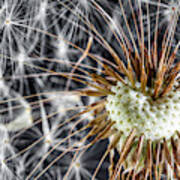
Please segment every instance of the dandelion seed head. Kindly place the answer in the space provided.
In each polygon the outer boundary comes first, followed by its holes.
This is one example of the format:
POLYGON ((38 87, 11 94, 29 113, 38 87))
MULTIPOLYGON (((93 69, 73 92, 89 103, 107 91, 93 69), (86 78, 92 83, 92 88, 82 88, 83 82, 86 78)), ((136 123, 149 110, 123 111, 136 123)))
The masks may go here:
MULTIPOLYGON (((136 82, 136 88, 130 88, 129 86, 125 86, 120 82, 118 82, 117 86, 113 86, 112 91, 116 94, 107 96, 107 103, 106 108, 109 113, 109 118, 115 122, 115 128, 122 132, 127 137, 132 129, 136 129, 138 136, 144 135, 146 139, 149 139, 153 141, 160 140, 164 138, 168 140, 177 133, 175 132, 180 129, 180 119, 179 121, 180 113, 180 107, 179 102, 180 96, 180 92, 173 90, 166 96, 157 100, 153 100, 151 96, 143 94, 140 90, 140 83, 136 82)), ((151 91, 147 86, 147 90, 151 91)))
POLYGON ((3 0, 7 2, 0 3, 0 32, 2 36, 0 40, 1 53, 6 61, 2 65, 0 72, 1 113, 0 118, 0 137, 4 137, 0 141, 0 179, 13 179, 13 177, 1 176, 1 174, 14 174, 20 176, 20 179, 62 179, 60 174, 67 170, 64 179, 90 179, 95 180, 97 175, 99 179, 123 179, 125 172, 131 179, 152 179, 152 174, 158 176, 156 179, 160 179, 161 173, 172 179, 176 170, 176 164, 179 164, 179 150, 178 131, 180 127, 180 107, 178 103, 180 99, 179 84, 174 88, 174 81, 178 80, 176 76, 180 69, 180 64, 175 56, 180 46, 171 47, 175 39, 173 35, 177 33, 180 6, 178 0, 161 0, 157 1, 151 0, 124 1, 120 0, 116 8, 116 2, 94 0, 54 1, 43 0, 39 1, 32 0, 28 1, 22 0, 3 0), (13 159, 21 160, 11 173, 8 163, 12 164, 13 159), (62 164, 68 164, 69 168, 62 167, 61 162, 62 157, 62 164), (1 126, 5 129, 5 133, 1 135, 1 126), (106 139, 103 145, 97 142, 106 139), (13 89, 13 94, 11 88, 6 88, 9 83, 13 89), (167 31, 162 25, 167 23, 167 31), (12 82, 7 82, 11 75, 12 82), (103 171, 103 176, 100 175, 99 170, 103 171), (120 159, 115 158, 117 152, 120 159), (90 150, 91 146, 98 148, 90 150), (4 164, 1 169, 1 159, 4 164), (13 70, 8 70, 11 65, 13 70), (108 170, 109 165, 109 173, 104 172, 108 170), (10 151, 5 151, 8 147, 10 151), (64 158, 69 160, 64 162, 64 158))

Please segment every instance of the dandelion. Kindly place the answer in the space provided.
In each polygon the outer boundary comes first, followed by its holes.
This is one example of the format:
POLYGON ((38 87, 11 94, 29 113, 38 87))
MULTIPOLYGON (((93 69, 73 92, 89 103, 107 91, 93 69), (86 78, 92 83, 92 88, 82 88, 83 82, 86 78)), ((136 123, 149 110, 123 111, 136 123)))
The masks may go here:
MULTIPOLYGON (((176 56, 180 43, 173 47, 173 41, 179 17, 179 11, 171 11, 172 24, 167 21, 167 27, 164 29, 159 26, 159 18, 161 2, 157 3, 150 1, 129 0, 125 3, 119 0, 116 12, 119 14, 113 18, 114 14, 108 11, 102 4, 98 1, 90 0, 83 4, 79 1, 80 5, 92 7, 101 20, 100 26, 104 24, 105 30, 79 10, 75 12, 73 10, 75 6, 74 2, 64 1, 66 2, 59 1, 60 5, 73 16, 68 22, 67 18, 61 18, 67 20, 67 28, 71 22, 74 29, 74 17, 79 21, 76 25, 81 32, 85 35, 82 47, 80 41, 84 36, 77 36, 76 32, 71 33, 71 41, 64 38, 38 28, 30 27, 31 29, 48 37, 54 39, 61 40, 65 43, 81 53, 79 60, 67 62, 51 58, 40 57, 39 60, 60 64, 66 63, 72 68, 72 72, 59 72, 58 69, 48 65, 44 66, 22 62, 27 66, 46 73, 47 77, 58 76, 67 79, 64 91, 47 92, 48 88, 42 83, 45 91, 38 94, 22 97, 27 100, 32 98, 33 102, 29 103, 32 106, 31 111, 39 109, 40 115, 40 119, 34 117, 33 122, 28 128, 26 126, 10 137, 10 141, 13 145, 13 139, 21 139, 20 135, 24 133, 25 137, 31 137, 31 141, 25 143, 25 139, 22 140, 22 147, 15 146, 19 151, 15 154, 5 159, 4 163, 23 156, 30 157, 30 171, 27 172, 26 180, 32 179, 51 178, 53 173, 59 177, 60 170, 55 171, 56 167, 61 167, 61 159, 67 157, 69 153, 73 154, 72 161, 62 179, 74 178, 80 179, 80 174, 87 175, 91 179, 97 179, 99 170, 100 172, 106 161, 109 157, 108 177, 106 179, 114 180, 117 179, 161 179, 163 174, 169 179, 180 179, 180 161, 179 157, 180 139, 180 103, 179 80, 178 76, 180 68, 180 64, 176 56), (108 146, 103 146, 105 150, 95 166, 94 172, 89 172, 83 165, 83 156, 92 146, 105 139, 109 140, 108 146), (72 108, 58 107, 59 103, 65 104, 63 99, 66 94, 71 100, 75 97, 81 99, 84 104, 71 103, 72 108), (155 22, 153 25, 150 13, 150 7, 151 3, 157 5, 155 16, 155 22), (62 101, 57 102, 52 100, 49 95, 60 93, 62 101), (58 110, 49 113, 48 109, 44 102, 55 105, 58 110), (85 59, 94 62, 94 65, 82 63, 85 59), (57 118, 63 114, 62 120, 58 122, 57 118), (106 37, 109 30, 112 38, 106 37), (146 17, 147 24, 143 23, 146 17), (73 82, 74 86, 70 88, 73 82), (43 100, 42 96, 46 96, 43 100), (119 156, 115 156, 117 152, 119 156), (115 23, 119 20, 120 23, 115 23), (94 98, 92 102, 91 97, 94 98)), ((52 84, 49 80, 47 84, 52 84)), ((98 150, 102 148, 97 146, 98 150)))

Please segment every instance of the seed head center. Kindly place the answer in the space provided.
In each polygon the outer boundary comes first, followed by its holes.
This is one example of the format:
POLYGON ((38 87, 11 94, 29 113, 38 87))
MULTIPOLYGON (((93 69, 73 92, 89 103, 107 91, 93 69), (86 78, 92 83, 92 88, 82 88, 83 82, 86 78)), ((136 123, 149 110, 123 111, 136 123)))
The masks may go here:
POLYGON ((175 135, 177 130, 180 130, 180 92, 172 90, 166 97, 161 98, 157 100, 153 100, 151 96, 145 95, 140 91, 139 83, 135 83, 137 88, 134 89, 129 86, 126 86, 119 81, 118 84, 111 89, 114 93, 114 95, 109 95, 107 98, 106 110, 108 111, 110 119, 115 122, 115 128, 120 131, 122 131, 125 136, 128 136, 132 129, 136 129, 137 135, 138 136, 144 135, 146 139, 157 140, 164 139, 162 138, 168 139, 175 135))

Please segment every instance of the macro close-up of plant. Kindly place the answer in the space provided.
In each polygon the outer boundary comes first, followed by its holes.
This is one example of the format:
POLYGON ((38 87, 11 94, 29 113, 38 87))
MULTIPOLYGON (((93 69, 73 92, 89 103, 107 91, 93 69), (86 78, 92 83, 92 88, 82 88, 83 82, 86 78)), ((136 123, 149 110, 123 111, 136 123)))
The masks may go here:
POLYGON ((180 0, 174 0, 28 0, 0 0, 0 161, 0 180, 180 180, 180 175, 180 36, 180 0))

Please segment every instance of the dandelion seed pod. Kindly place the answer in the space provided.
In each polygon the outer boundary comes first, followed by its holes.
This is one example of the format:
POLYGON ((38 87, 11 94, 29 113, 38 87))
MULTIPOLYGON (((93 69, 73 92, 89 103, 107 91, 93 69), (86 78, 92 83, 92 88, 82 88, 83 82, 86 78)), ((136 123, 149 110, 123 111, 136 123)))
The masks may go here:
POLYGON ((0 4, 0 51, 1 55, 0 68, 0 92, 2 96, 0 103, 0 178, 4 180, 17 180, 21 179, 30 180, 82 180, 150 180, 155 179, 180 180, 180 90, 179 78, 180 64, 178 55, 180 47, 179 34, 179 1, 175 0, 121 0, 117 1, 97 0, 38 0, 2 0, 0 4))

